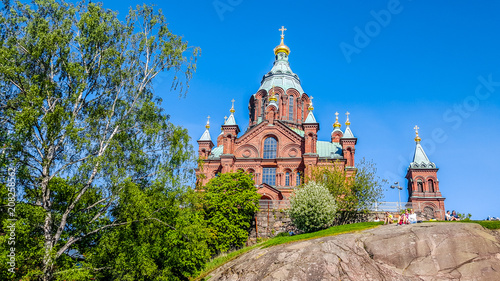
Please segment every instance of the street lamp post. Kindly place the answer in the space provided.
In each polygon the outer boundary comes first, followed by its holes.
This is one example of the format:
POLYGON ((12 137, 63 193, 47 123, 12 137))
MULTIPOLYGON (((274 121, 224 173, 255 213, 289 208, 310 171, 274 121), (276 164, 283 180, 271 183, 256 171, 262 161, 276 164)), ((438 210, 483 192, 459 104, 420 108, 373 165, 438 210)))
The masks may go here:
POLYGON ((400 204, 401 200, 400 193, 402 189, 402 188, 403 187, 399 186, 399 182, 395 182, 394 185, 390 185, 391 189, 398 189, 399 198, 398 203, 398 213, 401 209, 401 202, 400 204))

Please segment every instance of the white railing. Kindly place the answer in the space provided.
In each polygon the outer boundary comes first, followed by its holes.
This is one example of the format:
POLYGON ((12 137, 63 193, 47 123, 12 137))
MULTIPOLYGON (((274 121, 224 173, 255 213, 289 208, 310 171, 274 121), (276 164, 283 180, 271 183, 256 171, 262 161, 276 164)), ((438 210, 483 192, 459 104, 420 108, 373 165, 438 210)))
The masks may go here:
POLYGON ((392 212, 398 212, 402 210, 407 209, 413 208, 412 203, 408 202, 376 202, 370 207, 369 208, 370 211, 377 212, 383 212, 387 211, 392 212))

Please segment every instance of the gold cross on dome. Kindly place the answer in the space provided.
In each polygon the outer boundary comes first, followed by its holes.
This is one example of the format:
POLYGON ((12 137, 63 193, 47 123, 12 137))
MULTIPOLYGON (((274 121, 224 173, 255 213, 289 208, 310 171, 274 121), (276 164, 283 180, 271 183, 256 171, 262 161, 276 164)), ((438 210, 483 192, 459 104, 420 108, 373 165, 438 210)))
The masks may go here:
POLYGON ((418 136, 418 129, 420 129, 416 124, 414 128, 416 133, 418 136))
POLYGON ((225 123, 228 117, 226 116, 224 116, 225 121, 225 123))
POLYGON ((208 121, 209 121, 210 117, 211 116, 207 116, 208 121))
POLYGON ((347 118, 349 117, 350 113, 348 112, 346 112, 347 118))
POLYGON ((280 30, 279 28, 279 31, 283 32, 281 33, 281 37, 284 38, 284 31, 288 30, 286 28, 285 29, 283 25, 280 30))
POLYGON ((335 113, 336 117, 336 120, 338 120, 338 117, 339 113, 337 112, 335 113))
POLYGON ((235 100, 233 99, 231 100, 232 104, 232 107, 234 107, 234 104, 235 100))

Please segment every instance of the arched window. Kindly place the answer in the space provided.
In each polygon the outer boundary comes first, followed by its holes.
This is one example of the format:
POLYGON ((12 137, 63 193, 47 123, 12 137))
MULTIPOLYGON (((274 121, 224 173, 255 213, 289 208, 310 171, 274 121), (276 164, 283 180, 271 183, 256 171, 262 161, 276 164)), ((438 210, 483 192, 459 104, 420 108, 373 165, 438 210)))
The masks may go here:
POLYGON ((276 168, 272 167, 274 168, 263 168, 262 183, 267 183, 268 185, 275 186, 276 178, 276 168))
POLYGON ((266 159, 272 159, 276 158, 277 141, 275 138, 271 137, 265 139, 264 144, 263 158, 266 159))
POLYGON ((434 184, 432 179, 429 179, 428 182, 428 187, 430 192, 435 192, 434 188, 434 184))
POLYGON ((418 180, 417 182, 418 192, 423 192, 423 184, 421 180, 418 180))
POLYGON ((290 173, 288 172, 286 172, 285 177, 285 186, 290 186, 290 173))
POLYGON ((296 184, 298 187, 301 183, 301 177, 300 172, 297 172, 296 179, 296 184))
POLYGON ((255 171, 252 169, 248 169, 248 171, 247 171, 250 175, 252 179, 253 181, 254 179, 254 183, 256 181, 255 176, 255 171))
POLYGON ((294 113, 294 98, 291 94, 291 96, 289 96, 289 120, 292 121, 293 121, 294 113))

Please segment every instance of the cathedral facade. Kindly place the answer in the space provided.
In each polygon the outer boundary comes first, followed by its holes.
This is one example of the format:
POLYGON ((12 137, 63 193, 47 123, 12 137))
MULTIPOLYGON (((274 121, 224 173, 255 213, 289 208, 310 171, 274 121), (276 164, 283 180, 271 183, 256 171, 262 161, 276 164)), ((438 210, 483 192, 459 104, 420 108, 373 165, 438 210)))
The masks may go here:
POLYGON ((298 75, 292 72, 289 61, 290 49, 284 43, 284 36, 282 27, 281 42, 274 50, 275 58, 272 69, 264 75, 258 90, 248 99, 249 121, 246 131, 242 133, 234 115, 234 100, 229 117, 225 121, 214 145, 210 132, 209 120, 207 121, 206 130, 198 141, 201 163, 196 172, 199 184, 204 185, 219 173, 234 172, 240 170, 251 173, 262 199, 277 200, 287 200, 294 188, 302 183, 305 176, 309 175, 313 167, 334 167, 345 170, 348 176, 356 172, 354 158, 357 139, 351 132, 348 112, 345 131, 341 129, 337 114, 330 140, 318 140, 317 134, 320 127, 313 114, 313 98, 304 92, 298 75))

